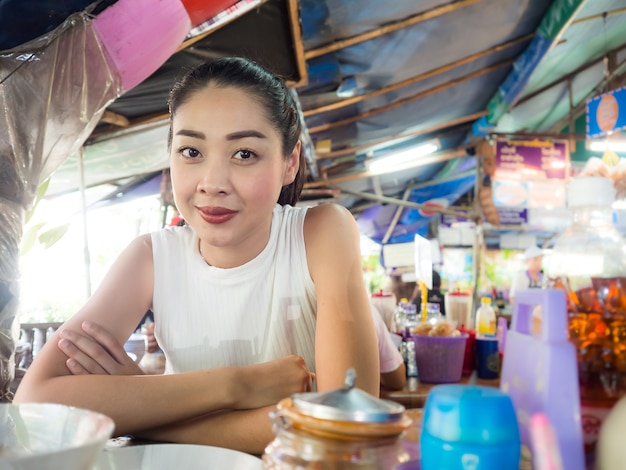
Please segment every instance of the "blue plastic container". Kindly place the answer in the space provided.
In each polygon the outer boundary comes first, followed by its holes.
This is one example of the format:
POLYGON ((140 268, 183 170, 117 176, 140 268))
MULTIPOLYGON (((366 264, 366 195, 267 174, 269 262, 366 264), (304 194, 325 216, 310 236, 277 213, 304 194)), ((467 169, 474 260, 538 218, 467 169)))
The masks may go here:
POLYGON ((461 385, 441 385, 433 388, 429 394, 424 409, 423 425, 420 439, 421 463, 421 470, 518 470, 521 450, 520 434, 516 415, 511 398, 500 390, 489 387, 461 385))

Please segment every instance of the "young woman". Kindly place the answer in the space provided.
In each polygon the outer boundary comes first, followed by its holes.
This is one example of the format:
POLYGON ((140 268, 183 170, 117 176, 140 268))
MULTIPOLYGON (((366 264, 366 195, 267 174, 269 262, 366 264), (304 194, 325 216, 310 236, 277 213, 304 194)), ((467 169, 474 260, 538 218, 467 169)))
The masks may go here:
POLYGON ((254 63, 238 58, 225 58, 203 64, 188 72, 172 89, 169 100, 171 118, 169 140, 171 177, 176 206, 188 226, 170 227, 136 239, 121 254, 89 302, 48 341, 21 382, 14 401, 58 402, 100 411, 114 418, 117 435, 129 433, 158 440, 216 445, 260 454, 273 437, 267 411, 283 397, 309 389, 313 372, 318 392, 341 387, 347 368, 356 368, 357 386, 376 396, 379 390, 379 366, 375 332, 362 279, 358 231, 352 215, 342 207, 330 204, 307 209, 293 207, 300 195, 305 171, 299 138, 301 129, 294 99, 282 82, 254 63), (168 360, 165 376, 142 376, 120 348, 149 308, 154 312, 157 339, 168 360))

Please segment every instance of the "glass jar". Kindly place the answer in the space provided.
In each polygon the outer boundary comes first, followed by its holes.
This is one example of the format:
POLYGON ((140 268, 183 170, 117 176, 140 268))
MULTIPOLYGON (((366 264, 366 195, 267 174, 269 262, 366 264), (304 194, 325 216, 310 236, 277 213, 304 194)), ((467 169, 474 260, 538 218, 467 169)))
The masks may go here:
POLYGON ((403 406, 390 401, 378 399, 354 387, 354 372, 351 368, 347 375, 346 384, 342 389, 324 393, 307 393, 297 394, 280 402, 276 411, 271 413, 275 438, 266 448, 262 458, 264 470, 347 469, 393 469, 400 463, 408 461, 409 457, 401 439, 402 434, 411 424, 403 406))
POLYGON ((612 210, 615 192, 612 180, 601 177, 579 177, 571 180, 568 189, 568 204, 573 210, 572 224, 556 241, 547 264, 547 270, 550 286, 565 289, 567 296, 569 322, 569 339, 576 346, 581 400, 581 411, 585 449, 589 460, 593 459, 594 449, 602 422, 618 399, 626 393, 626 243, 613 225, 612 210))

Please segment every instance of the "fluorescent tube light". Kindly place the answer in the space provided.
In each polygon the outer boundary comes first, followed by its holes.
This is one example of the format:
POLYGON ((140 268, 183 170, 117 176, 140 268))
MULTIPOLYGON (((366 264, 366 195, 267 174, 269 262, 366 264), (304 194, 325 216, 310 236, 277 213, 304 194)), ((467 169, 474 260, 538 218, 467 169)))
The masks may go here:
POLYGON ((437 151, 439 147, 437 143, 432 142, 429 142, 395 153, 377 158, 371 161, 368 165, 369 172, 375 174, 403 170, 420 164, 419 158, 426 155, 431 154, 437 151))

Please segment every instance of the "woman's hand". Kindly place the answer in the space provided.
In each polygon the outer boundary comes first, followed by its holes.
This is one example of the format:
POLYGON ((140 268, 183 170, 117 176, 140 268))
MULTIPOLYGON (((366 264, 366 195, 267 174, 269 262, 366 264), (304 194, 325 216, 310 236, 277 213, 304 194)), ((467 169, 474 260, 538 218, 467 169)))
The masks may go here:
POLYGON ((58 348, 67 356, 66 365, 68 369, 73 375, 92 374, 125 375, 144 375, 143 370, 128 355, 121 344, 107 330, 92 322, 87 321, 82 323, 82 332, 80 333, 70 330, 61 330, 58 348))
POLYGON ((237 384, 239 385, 234 392, 238 398, 236 408, 241 409, 257 408, 269 405, 275 405, 278 401, 295 393, 308 392, 312 390, 315 374, 308 371, 304 359, 299 356, 292 355, 260 364, 238 368, 237 373, 239 374, 237 384))

